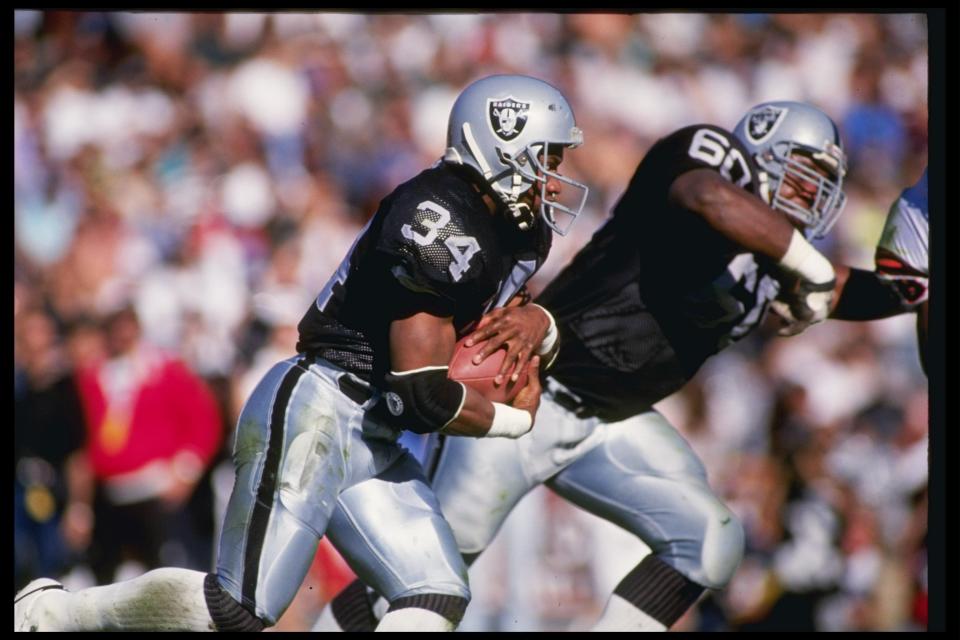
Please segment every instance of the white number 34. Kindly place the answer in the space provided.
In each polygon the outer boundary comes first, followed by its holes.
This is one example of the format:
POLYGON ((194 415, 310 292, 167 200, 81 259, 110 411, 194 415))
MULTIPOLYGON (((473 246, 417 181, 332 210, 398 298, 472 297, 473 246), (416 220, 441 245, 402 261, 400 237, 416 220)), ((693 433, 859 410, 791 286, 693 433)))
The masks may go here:
MULTIPOLYGON (((426 228, 426 233, 421 233, 413 229, 410 224, 406 224, 401 227, 401 232, 404 237, 411 239, 419 245, 424 246, 431 244, 436 240, 440 230, 450 222, 450 214, 447 209, 431 201, 423 201, 418 206, 418 210, 426 210, 438 214, 437 219, 424 218, 419 224, 426 228)), ((470 260, 480 249, 479 245, 473 236, 460 236, 450 235, 443 242, 452 255, 453 260, 448 267, 454 281, 459 281, 470 266, 470 260)))

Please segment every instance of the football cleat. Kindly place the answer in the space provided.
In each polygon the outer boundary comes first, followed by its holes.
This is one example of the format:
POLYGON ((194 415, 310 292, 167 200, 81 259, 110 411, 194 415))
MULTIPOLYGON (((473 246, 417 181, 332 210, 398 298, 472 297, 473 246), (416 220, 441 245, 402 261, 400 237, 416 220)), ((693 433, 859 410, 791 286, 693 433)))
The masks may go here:
POLYGON ((50 578, 40 578, 30 582, 15 595, 14 612, 15 631, 41 631, 42 622, 38 617, 33 615, 33 611, 40 597, 50 590, 65 590, 62 584, 50 578))

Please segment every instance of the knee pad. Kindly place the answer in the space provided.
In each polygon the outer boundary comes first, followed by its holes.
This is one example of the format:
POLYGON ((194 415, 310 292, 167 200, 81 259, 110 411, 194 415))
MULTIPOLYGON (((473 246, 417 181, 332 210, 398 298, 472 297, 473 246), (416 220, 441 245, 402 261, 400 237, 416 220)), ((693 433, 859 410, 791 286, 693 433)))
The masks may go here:
POLYGON ((745 537, 743 526, 737 517, 725 507, 720 515, 712 515, 706 529, 701 550, 701 575, 695 577, 696 581, 711 589, 722 589, 729 583, 739 565, 744 553, 745 537))
POLYGON ((225 632, 260 632, 266 626, 263 621, 251 613, 220 586, 215 574, 209 573, 204 580, 204 593, 208 609, 218 631, 225 632))
POLYGON ((401 597, 391 602, 388 612, 405 608, 414 607, 428 610, 444 617, 455 625, 459 625, 469 601, 467 598, 445 594, 427 593, 401 597))

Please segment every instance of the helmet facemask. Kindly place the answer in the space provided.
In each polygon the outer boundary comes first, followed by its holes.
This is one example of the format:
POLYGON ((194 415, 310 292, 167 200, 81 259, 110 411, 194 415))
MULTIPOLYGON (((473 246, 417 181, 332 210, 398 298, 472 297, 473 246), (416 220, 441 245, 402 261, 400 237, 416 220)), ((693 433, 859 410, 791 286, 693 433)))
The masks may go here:
MULTIPOLYGON (((511 216, 523 231, 532 228, 535 214, 531 210, 529 204, 519 200, 532 186, 539 184, 540 207, 539 212, 544 223, 561 236, 566 235, 585 204, 589 189, 586 185, 564 176, 548 167, 546 160, 551 154, 551 149, 555 149, 552 155, 563 156, 563 148, 575 148, 579 142, 557 144, 543 141, 529 143, 517 157, 511 157, 498 148, 497 152, 501 162, 510 167, 512 175, 491 179, 490 183, 507 206, 511 216), (559 194, 548 194, 547 185, 552 178, 563 185, 559 194), (509 184, 509 190, 503 187, 504 182, 509 184), (561 214, 565 219, 559 220, 561 214)), ((579 129, 574 129, 574 135, 579 134, 579 129)))
POLYGON ((843 181, 846 171, 845 158, 842 150, 835 144, 826 141, 822 151, 789 141, 785 141, 776 144, 765 154, 760 163, 773 178, 772 193, 770 205, 797 220, 803 225, 805 235, 809 238, 822 238, 829 232, 845 206, 846 196, 843 191, 843 181), (781 195, 784 179, 789 175, 795 180, 816 185, 817 191, 812 204, 806 207, 781 195), (796 159, 794 154, 801 154, 829 172, 830 177, 824 175, 796 159))
POLYGON ((771 101, 754 106, 743 116, 734 129, 735 135, 764 171, 759 177, 758 192, 771 207, 787 215, 800 226, 806 238, 822 238, 829 232, 844 207, 846 198, 843 192, 843 180, 847 171, 845 154, 837 127, 828 115, 813 105, 794 101, 771 101), (788 198, 783 190, 785 181, 789 187, 797 187, 800 198, 788 198))

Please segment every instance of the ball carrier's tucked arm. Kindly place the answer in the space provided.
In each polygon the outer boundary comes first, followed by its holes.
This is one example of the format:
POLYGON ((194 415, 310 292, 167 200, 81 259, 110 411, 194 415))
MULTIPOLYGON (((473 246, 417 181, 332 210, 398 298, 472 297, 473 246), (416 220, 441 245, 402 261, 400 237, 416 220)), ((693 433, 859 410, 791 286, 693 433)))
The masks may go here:
POLYGON ((491 402, 465 384, 448 379, 446 375, 446 365, 450 360, 455 342, 455 330, 451 319, 420 313, 409 318, 392 322, 391 328, 391 347, 392 361, 401 373, 393 372, 388 376, 392 388, 404 402, 410 405, 410 412, 424 428, 423 432, 438 431, 445 434, 477 437, 505 435, 517 437, 530 430, 535 419, 541 390, 538 373, 539 358, 535 357, 530 361, 531 373, 527 384, 510 405, 491 402))

